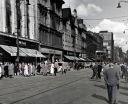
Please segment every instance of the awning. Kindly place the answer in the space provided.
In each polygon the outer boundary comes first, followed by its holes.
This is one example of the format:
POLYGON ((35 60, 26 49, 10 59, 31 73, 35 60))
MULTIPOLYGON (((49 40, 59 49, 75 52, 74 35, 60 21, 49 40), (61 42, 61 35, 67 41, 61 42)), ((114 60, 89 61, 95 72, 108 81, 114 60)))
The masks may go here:
POLYGON ((73 56, 64 55, 68 60, 74 61, 74 60, 78 61, 81 60, 77 57, 73 56))
POLYGON ((80 58, 80 61, 87 61, 83 58, 80 58))
POLYGON ((20 50, 26 54, 31 57, 36 57, 47 58, 42 54, 40 53, 42 52, 36 51, 38 50, 24 48, 20 48, 20 50))
POLYGON ((10 46, 2 45, 0 45, 1 48, 7 52, 12 56, 16 56, 16 54, 15 50, 12 50, 14 49, 10 46))
MULTIPOLYGON (((27 56, 34 57, 38 57, 47 58, 42 54, 40 53, 42 52, 37 51, 37 50, 25 48, 20 48, 19 46, 19 56, 27 56)), ((12 56, 16 56, 17 54, 17 47, 9 46, 4 45, 0 45, 1 48, 7 52, 12 56)))

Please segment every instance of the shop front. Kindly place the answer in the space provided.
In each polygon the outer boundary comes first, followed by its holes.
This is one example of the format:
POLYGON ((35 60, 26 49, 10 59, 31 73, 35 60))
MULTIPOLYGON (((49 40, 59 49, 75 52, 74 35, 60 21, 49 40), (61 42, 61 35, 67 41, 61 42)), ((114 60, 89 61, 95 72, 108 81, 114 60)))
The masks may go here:
MULTIPOLYGON (((43 58, 47 58, 45 56, 38 51, 38 47, 40 45, 38 45, 39 43, 32 40, 25 39, 23 38, 19 38, 19 61, 22 62, 32 63, 36 62, 35 63, 40 61, 42 57, 43 58)), ((0 61, 3 62, 15 62, 17 57, 17 38, 14 36, 2 33, 0 33, 0 61)))
POLYGON ((80 61, 81 59, 79 57, 79 53, 68 51, 64 51, 63 53, 63 57, 64 61, 71 62, 80 61))
POLYGON ((40 48, 40 52, 47 57, 47 59, 51 62, 55 62, 57 60, 62 61, 62 51, 48 48, 40 48))

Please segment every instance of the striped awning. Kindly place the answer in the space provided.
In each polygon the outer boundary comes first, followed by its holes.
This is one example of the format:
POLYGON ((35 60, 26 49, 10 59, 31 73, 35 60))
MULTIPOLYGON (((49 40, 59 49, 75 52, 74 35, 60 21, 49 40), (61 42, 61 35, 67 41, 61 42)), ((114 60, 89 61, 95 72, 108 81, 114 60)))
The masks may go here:
MULTIPOLYGON (((33 49, 23 48, 19 47, 19 56, 23 56, 26 57, 24 56, 33 57, 37 57, 46 58, 42 53, 38 51, 33 49)), ((17 56, 17 47, 10 46, 4 45, 0 45, 1 48, 7 52, 12 56, 17 56)))

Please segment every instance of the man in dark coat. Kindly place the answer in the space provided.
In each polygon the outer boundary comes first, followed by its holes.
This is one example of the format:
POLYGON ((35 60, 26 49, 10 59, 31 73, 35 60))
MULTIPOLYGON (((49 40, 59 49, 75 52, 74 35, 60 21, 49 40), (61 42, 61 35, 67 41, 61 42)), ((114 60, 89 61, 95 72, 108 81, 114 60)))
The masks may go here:
POLYGON ((8 68, 8 63, 5 63, 4 68, 4 75, 5 77, 9 77, 8 68))
POLYGON ((120 66, 119 65, 115 65, 111 63, 109 66, 110 67, 103 72, 104 76, 104 79, 106 83, 107 87, 108 94, 109 104, 117 104, 117 94, 119 87, 120 72, 120 66))
POLYGON ((9 77, 12 78, 13 78, 14 72, 14 64, 12 63, 11 62, 8 66, 9 73, 9 77))
POLYGON ((101 75, 102 67, 102 63, 99 63, 98 66, 98 71, 97 69, 98 73, 96 74, 98 74, 98 78, 101 79, 101 75))
POLYGON ((93 72, 93 74, 91 78, 92 79, 94 79, 95 76, 97 79, 97 75, 98 65, 96 62, 95 64, 92 68, 93 72))

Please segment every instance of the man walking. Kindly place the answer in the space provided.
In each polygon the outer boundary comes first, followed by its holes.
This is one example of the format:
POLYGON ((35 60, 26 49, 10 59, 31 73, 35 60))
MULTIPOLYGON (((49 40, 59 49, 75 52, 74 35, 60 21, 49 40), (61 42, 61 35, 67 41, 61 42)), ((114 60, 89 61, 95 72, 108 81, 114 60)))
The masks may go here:
POLYGON ((95 64, 92 68, 93 72, 93 74, 91 78, 92 79, 94 79, 94 77, 98 78, 97 72, 98 68, 98 64, 96 62, 95 64))
POLYGON ((104 71, 104 79, 106 83, 107 87, 108 94, 109 104, 117 104, 117 100, 116 96, 117 98, 117 94, 119 87, 119 80, 120 74, 119 76, 120 71, 119 73, 120 68, 119 70, 120 66, 119 65, 115 65, 111 63, 109 64, 109 68, 104 71))
POLYGON ((98 66, 98 78, 101 79, 101 73, 102 67, 102 63, 99 63, 98 66))

